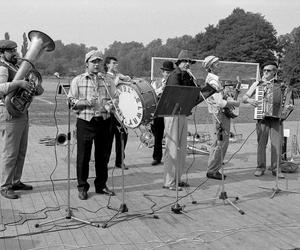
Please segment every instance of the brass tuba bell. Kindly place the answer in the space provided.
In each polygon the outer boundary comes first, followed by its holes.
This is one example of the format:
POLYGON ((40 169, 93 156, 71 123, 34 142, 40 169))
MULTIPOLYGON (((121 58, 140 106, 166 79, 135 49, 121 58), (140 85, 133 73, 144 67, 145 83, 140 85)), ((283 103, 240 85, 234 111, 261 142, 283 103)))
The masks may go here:
MULTIPOLYGON (((44 50, 49 52, 55 50, 55 44, 53 40, 49 36, 42 32, 37 30, 33 30, 28 33, 29 40, 31 41, 31 45, 24 58, 21 58, 22 62, 17 70, 13 80, 22 80, 29 77, 30 74, 34 73, 37 79, 41 84, 42 78, 38 71, 35 69, 34 64, 37 60, 44 50)), ((17 117, 25 113, 29 106, 32 101, 34 93, 19 88, 6 96, 5 100, 5 104, 8 111, 11 115, 17 117)), ((35 82, 30 79, 30 83, 35 86, 35 82)))

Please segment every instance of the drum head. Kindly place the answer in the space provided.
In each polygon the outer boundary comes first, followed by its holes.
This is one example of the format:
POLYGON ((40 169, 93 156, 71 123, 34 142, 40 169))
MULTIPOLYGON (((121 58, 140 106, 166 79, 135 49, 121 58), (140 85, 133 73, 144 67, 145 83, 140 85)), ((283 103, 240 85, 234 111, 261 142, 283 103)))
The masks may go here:
POLYGON ((155 107, 156 103, 156 96, 154 91, 148 82, 142 79, 135 79, 131 82, 126 82, 120 83, 117 87, 117 91, 119 99, 118 107, 123 117, 123 122, 126 127, 131 128, 136 128, 143 123, 148 120, 148 115, 149 117, 148 110, 150 113, 150 107, 155 107))

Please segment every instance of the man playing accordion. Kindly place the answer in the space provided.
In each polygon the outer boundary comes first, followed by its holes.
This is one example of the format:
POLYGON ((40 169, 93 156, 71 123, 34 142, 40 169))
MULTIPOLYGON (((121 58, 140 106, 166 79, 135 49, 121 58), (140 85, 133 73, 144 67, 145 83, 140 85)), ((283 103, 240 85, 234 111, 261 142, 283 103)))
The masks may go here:
MULTIPOLYGON (((282 120, 280 117, 264 115, 259 115, 254 117, 257 119, 256 129, 258 146, 257 147, 257 167, 254 175, 258 177, 264 175, 266 168, 266 148, 268 141, 269 133, 271 140, 271 165, 269 169, 271 170, 273 175, 276 176, 277 170, 276 172, 278 156, 281 161, 281 153, 282 127, 282 120)), ((262 95, 264 100, 268 100, 269 96, 273 95, 273 91, 280 90, 281 86, 277 81, 277 74, 278 66, 276 62, 268 62, 262 65, 263 73, 262 80, 254 82, 246 93, 243 97, 243 102, 250 104, 256 108, 255 113, 257 108, 263 101, 259 102, 258 99, 253 97, 255 93, 261 89, 262 95)), ((280 169, 279 168, 278 178, 285 178, 280 169)))

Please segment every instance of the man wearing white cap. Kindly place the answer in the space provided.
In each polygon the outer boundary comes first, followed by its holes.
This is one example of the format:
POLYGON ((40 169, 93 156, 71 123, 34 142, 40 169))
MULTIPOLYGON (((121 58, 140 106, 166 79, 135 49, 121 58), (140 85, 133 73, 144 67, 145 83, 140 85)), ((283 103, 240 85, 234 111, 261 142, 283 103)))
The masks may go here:
MULTIPOLYGON (((222 180, 222 175, 219 171, 223 163, 222 161, 224 158, 229 144, 230 126, 230 118, 223 113, 223 109, 226 107, 231 109, 239 106, 239 101, 229 100, 224 100, 223 88, 217 74, 219 73, 219 58, 215 56, 211 55, 206 57, 203 62, 203 67, 207 70, 208 74, 206 78, 206 83, 208 83, 218 91, 207 99, 208 105, 208 111, 213 114, 214 132, 213 144, 212 142, 208 163, 207 178, 222 180)), ((224 174, 224 180, 226 177, 224 174)))
POLYGON ((108 177, 108 168, 110 144, 111 124, 110 110, 112 106, 109 96, 115 96, 115 87, 110 85, 105 86, 105 83, 99 73, 100 71, 102 59, 102 54, 100 51, 92 50, 86 54, 85 58, 86 68, 86 72, 75 77, 72 81, 68 96, 71 104, 77 115, 77 121, 76 125, 77 131, 77 176, 79 197, 82 201, 88 199, 88 191, 90 186, 87 181, 89 174, 89 163, 91 155, 92 144, 94 143, 95 151, 95 169, 96 177, 94 181, 95 189, 96 193, 107 195, 116 195, 106 185, 108 177), (111 92, 108 95, 107 91, 111 92))

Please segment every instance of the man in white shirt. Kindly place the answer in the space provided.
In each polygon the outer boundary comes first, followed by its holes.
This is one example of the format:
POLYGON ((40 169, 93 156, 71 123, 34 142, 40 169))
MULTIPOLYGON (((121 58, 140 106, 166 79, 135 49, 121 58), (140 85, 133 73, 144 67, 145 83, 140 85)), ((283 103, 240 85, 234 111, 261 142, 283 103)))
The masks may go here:
MULTIPOLYGON (((151 164, 152 165, 154 166, 160 164, 162 159, 163 154, 162 153, 162 143, 164 132, 165 125, 164 124, 164 117, 155 117, 151 126, 151 129, 154 136, 154 148, 152 158, 153 156, 153 160, 151 164)), ((171 72, 175 69, 172 61, 165 60, 167 61, 164 61, 161 68, 162 72, 162 79, 160 79, 151 83, 152 87, 153 87, 158 98, 160 98, 161 95, 165 87, 166 83, 167 80, 171 72)))
MULTIPOLYGON (((214 132, 214 136, 209 157, 208 163, 207 178, 222 180, 222 175, 219 171, 223 163, 224 158, 229 144, 230 126, 230 118, 226 116, 222 109, 226 108, 226 107, 231 109, 239 106, 239 101, 231 100, 225 100, 223 92, 223 88, 217 74, 219 73, 219 58, 212 55, 205 58, 203 62, 203 67, 207 70, 208 74, 206 78, 206 83, 208 83, 218 91, 207 99, 208 105, 208 112, 213 114, 214 132)), ((224 180, 226 177, 224 174, 224 180)))

